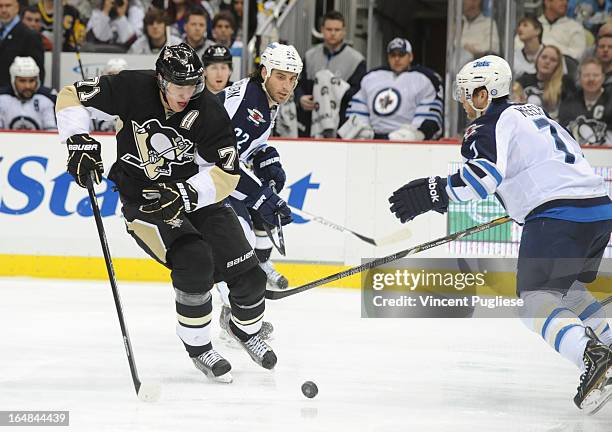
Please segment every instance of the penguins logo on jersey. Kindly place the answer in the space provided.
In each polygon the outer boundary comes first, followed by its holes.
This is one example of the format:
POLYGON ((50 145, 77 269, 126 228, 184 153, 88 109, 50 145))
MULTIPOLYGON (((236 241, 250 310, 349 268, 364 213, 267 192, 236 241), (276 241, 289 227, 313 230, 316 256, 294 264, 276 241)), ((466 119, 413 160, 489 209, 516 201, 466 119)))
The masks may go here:
POLYGON ((249 112, 248 120, 249 120, 255 124, 256 126, 260 126, 260 124, 265 123, 266 123, 266 120, 265 120, 263 115, 259 110, 255 109, 247 109, 248 114, 249 112))
POLYGON ((580 115, 567 126, 576 140, 581 145, 602 145, 605 143, 607 126, 604 122, 588 118, 584 115, 580 115))
POLYGON ((190 140, 186 139, 182 136, 173 128, 161 125, 157 119, 151 119, 140 125, 133 121, 132 123, 134 138, 138 152, 138 158, 131 154, 126 154, 121 158, 123 161, 142 169, 148 178, 155 180, 161 175, 171 176, 173 164, 181 165, 193 161, 194 157, 193 151, 194 145, 190 140))
POLYGON ((385 88, 377 93, 374 98, 373 105, 373 111, 379 116, 389 116, 395 113, 398 109, 401 104, 401 98, 400 94, 396 89, 392 88, 385 88))

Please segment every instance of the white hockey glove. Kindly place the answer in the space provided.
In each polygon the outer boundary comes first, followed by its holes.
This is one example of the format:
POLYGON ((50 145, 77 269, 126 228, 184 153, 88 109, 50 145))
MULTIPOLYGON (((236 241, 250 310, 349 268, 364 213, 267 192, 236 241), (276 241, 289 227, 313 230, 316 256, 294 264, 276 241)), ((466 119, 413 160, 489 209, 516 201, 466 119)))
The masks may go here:
POLYGON ((425 137, 423 132, 417 129, 414 125, 410 124, 405 124, 398 129, 389 133, 388 135, 390 140, 413 141, 422 141, 425 137))
POLYGON ((355 115, 351 115, 343 125, 338 129, 337 133, 341 138, 348 139, 372 139, 374 136, 374 131, 367 121, 360 116, 355 115))

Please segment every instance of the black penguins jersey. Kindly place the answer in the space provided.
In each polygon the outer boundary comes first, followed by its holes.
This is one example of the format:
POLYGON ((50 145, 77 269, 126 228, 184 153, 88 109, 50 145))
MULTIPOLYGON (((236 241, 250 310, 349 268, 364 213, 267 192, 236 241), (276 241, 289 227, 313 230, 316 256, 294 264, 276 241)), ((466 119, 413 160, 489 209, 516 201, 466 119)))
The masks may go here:
POLYGON ((267 142, 273 129, 277 111, 277 106, 270 107, 269 102, 260 82, 250 78, 245 78, 224 89, 217 96, 224 106, 231 120, 235 132, 241 165, 241 177, 238 185, 232 196, 241 200, 260 189, 261 181, 246 167, 256 153, 267 147, 267 142))
POLYGON ((89 133, 90 119, 85 116, 101 119, 117 116, 117 158, 108 177, 116 183, 121 194, 132 199, 139 199, 142 188, 154 183, 188 180, 198 191, 198 208, 222 200, 234 189, 239 177, 238 158, 235 138, 229 118, 221 105, 210 92, 205 91, 198 97, 191 100, 183 111, 176 113, 166 110, 163 104, 154 71, 123 71, 117 75, 101 76, 65 87, 60 93, 56 109, 60 134, 62 141, 76 133, 89 133))

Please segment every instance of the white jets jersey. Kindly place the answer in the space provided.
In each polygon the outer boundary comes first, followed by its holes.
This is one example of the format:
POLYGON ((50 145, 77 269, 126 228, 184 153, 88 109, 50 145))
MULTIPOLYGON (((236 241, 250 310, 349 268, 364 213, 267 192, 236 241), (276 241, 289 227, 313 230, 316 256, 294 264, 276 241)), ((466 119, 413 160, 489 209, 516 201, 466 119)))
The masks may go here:
POLYGON ((40 87, 30 100, 22 100, 16 97, 11 86, 0 88, 0 129, 27 130, 52 130, 57 129, 55 115, 55 107, 56 91, 45 87, 40 87))
POLYGON ((443 90, 440 77, 434 72, 427 68, 420 66, 416 66, 397 75, 387 67, 375 69, 366 74, 361 81, 360 89, 353 97, 346 112, 346 116, 355 115, 367 120, 377 135, 385 135, 398 129, 407 124, 411 124, 424 133, 426 139, 436 139, 440 137, 443 131, 443 90))
POLYGON ((466 130, 461 150, 465 163, 459 171, 448 178, 447 192, 452 201, 462 201, 485 198, 490 194, 496 193, 511 218, 522 224, 528 215, 533 216, 546 208, 546 203, 557 203, 563 206, 580 206, 580 202, 590 198, 604 198, 609 203, 603 178, 595 174, 593 169, 584 157, 580 147, 564 128, 549 118, 541 108, 533 104, 515 105, 506 100, 493 103, 483 116, 475 120, 466 130))

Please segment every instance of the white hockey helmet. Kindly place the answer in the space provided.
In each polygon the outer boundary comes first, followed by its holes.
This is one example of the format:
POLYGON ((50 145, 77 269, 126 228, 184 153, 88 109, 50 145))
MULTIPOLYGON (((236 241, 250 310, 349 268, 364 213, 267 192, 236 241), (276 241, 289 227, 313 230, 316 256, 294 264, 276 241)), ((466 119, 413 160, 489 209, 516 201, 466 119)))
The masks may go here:
POLYGON ((118 57, 109 59, 103 71, 103 75, 112 75, 117 74, 128 67, 128 65, 125 59, 118 57))
POLYGON ((510 67, 506 60, 498 56, 492 55, 488 55, 472 61, 463 66, 457 75, 455 81, 454 99, 460 102, 464 99, 476 110, 478 117, 487 109, 492 99, 509 95, 511 90, 512 76, 512 72, 510 67), (488 103, 486 107, 482 109, 478 109, 473 106, 472 97, 475 90, 484 86, 488 92, 488 103))
POLYGON ((267 76, 269 76, 273 69, 295 73, 299 76, 303 68, 303 64, 299 54, 294 46, 290 45, 286 45, 275 42, 268 45, 260 57, 260 64, 266 68, 267 76))
POLYGON ((21 57, 17 56, 14 60, 9 69, 11 84, 16 95, 17 91, 15 87, 15 77, 36 77, 38 83, 36 91, 40 85, 40 80, 38 79, 40 71, 38 66, 32 57, 21 57))

